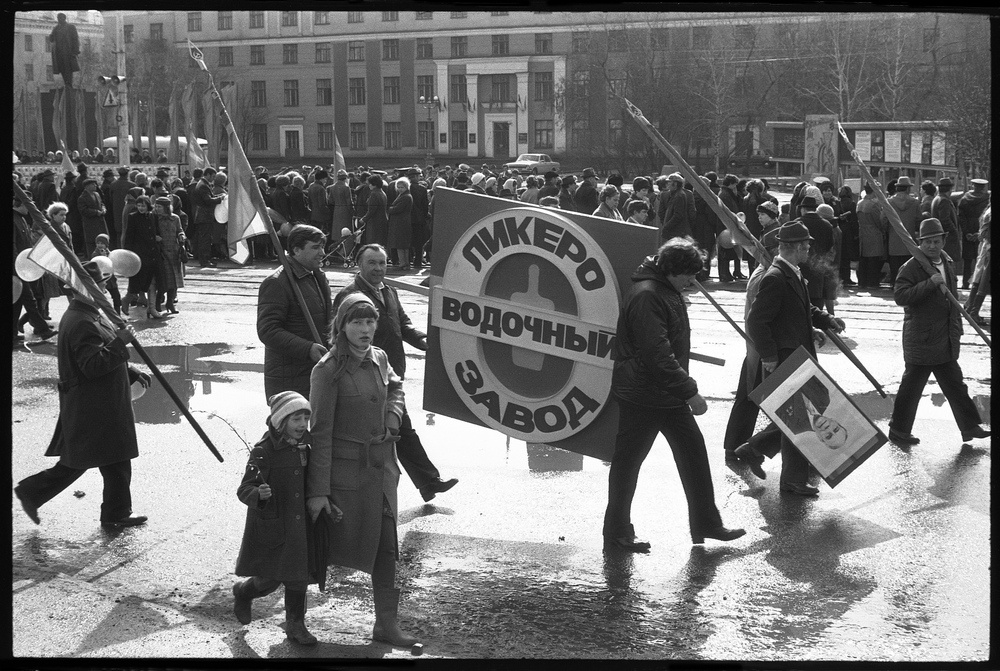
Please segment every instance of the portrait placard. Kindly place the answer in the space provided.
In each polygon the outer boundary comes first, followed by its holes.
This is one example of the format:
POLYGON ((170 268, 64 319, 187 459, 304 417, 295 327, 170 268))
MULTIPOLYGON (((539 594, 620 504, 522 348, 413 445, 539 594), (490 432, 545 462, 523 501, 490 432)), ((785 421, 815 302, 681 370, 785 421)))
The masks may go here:
POLYGON ((800 347, 755 389, 749 395, 820 474, 831 488, 836 486, 885 443, 888 439, 819 365, 802 346, 800 347))

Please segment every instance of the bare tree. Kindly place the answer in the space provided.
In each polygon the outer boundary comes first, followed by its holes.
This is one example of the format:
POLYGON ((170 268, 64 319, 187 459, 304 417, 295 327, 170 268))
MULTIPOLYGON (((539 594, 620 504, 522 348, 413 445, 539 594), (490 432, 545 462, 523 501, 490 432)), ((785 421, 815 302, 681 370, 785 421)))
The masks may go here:
POLYGON ((914 64, 911 59, 907 45, 910 31, 906 21, 899 21, 883 19, 878 29, 882 37, 878 42, 882 52, 877 56, 879 65, 876 71, 882 73, 877 83, 878 94, 872 99, 873 112, 882 120, 891 121, 900 120, 905 106, 921 88, 916 80, 914 64))

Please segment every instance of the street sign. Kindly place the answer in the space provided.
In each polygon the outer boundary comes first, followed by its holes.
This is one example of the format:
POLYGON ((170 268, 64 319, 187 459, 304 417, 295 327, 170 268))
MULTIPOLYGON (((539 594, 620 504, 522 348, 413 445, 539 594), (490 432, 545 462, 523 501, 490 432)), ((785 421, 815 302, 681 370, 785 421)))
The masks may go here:
POLYGON ((116 107, 121 105, 120 99, 114 90, 109 89, 103 103, 103 107, 116 107))

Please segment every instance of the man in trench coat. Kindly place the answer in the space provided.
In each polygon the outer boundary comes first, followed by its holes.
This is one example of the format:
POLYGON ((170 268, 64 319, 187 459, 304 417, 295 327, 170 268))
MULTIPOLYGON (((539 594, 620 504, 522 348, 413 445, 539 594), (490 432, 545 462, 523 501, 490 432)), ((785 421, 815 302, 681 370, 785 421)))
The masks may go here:
MULTIPOLYGON (((142 525, 148 517, 133 514, 130 489, 132 460, 138 456, 138 452, 130 386, 137 381, 145 388, 150 385, 150 377, 128 364, 129 355, 125 345, 135 339, 133 326, 115 330, 100 313, 96 303, 88 296, 76 292, 60 322, 60 335, 57 346, 60 412, 54 435, 45 456, 59 456, 56 466, 24 479, 14 489, 27 515, 38 525, 38 508, 65 489, 91 468, 100 468, 104 483, 100 520, 102 526, 111 528, 142 525)), ((83 266, 103 290, 106 281, 113 275, 111 263, 106 257, 98 257, 83 266)))

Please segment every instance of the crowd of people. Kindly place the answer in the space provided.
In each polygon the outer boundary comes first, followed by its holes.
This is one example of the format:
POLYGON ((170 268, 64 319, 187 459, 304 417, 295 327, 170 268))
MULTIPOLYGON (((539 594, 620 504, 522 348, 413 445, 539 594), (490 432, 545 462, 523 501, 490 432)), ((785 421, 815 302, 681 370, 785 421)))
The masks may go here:
MULTIPOLYGON (((113 164, 118 163, 117 154, 114 148, 108 147, 104 149, 95 146, 91 149, 72 150, 67 157, 71 163, 75 165, 81 162, 88 164, 113 164)), ((22 164, 45 164, 62 165, 64 158, 64 153, 60 150, 44 152, 38 151, 33 153, 22 149, 15 149, 14 154, 22 164)), ((154 153, 150 148, 132 147, 130 153, 130 164, 170 163, 166 148, 157 148, 154 153)))

